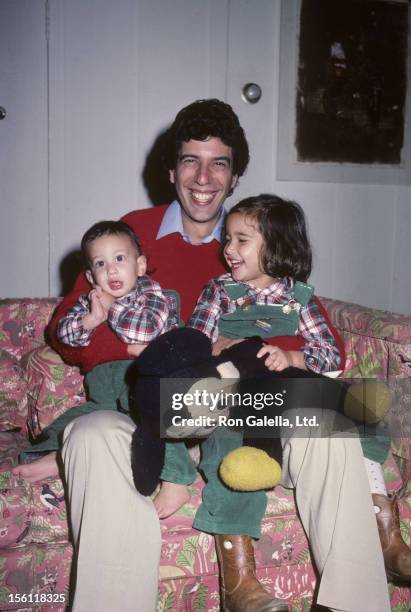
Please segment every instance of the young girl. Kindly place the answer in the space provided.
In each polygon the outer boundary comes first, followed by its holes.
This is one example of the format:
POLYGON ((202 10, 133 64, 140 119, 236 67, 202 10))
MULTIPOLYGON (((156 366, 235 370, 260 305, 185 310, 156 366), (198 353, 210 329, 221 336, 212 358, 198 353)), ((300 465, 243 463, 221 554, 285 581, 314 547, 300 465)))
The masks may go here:
MULTIPOLYGON (((255 391, 260 391, 266 382, 278 378, 281 385, 292 387, 296 378, 314 378, 323 373, 337 370, 341 361, 337 345, 310 286, 305 283, 311 271, 311 251, 303 212, 298 204, 265 194, 243 200, 231 209, 225 220, 224 256, 231 272, 210 281, 202 292, 188 325, 193 329, 172 330, 153 341, 139 359, 141 366, 147 366, 146 375, 161 358, 163 363, 154 375, 173 378, 173 366, 167 356, 173 350, 174 364, 179 363, 181 376, 196 378, 214 375, 250 378, 255 391), (200 361, 207 355, 206 336, 211 340, 213 356, 205 363, 200 361), (193 356, 196 360, 192 368, 186 365, 193 356), (233 363, 239 371, 229 370, 233 363), (261 379, 261 371, 269 374, 261 379)), ((260 537, 260 523, 266 508, 266 493, 256 487, 239 491, 225 486, 219 477, 220 464, 226 455, 242 446, 243 436, 241 432, 219 427, 202 444, 202 458, 199 467, 205 478, 203 501, 196 514, 194 525, 199 530, 214 534, 238 533, 256 538, 260 537)), ((400 535, 396 498, 388 498, 381 466, 387 455, 389 440, 369 445, 377 440, 368 438, 363 446, 367 471, 383 550, 387 573, 407 583, 411 582, 411 552, 400 535)), ((197 477, 184 442, 170 442, 165 445, 165 463, 161 474, 162 486, 154 502, 161 519, 175 512, 189 497, 188 485, 197 477)), ((332 392, 327 409, 334 409, 335 396, 332 392)), ((135 481, 139 466, 139 461, 132 463, 135 481)), ((307 405, 304 393, 300 404, 297 392, 297 407, 307 405)), ((153 409, 158 411, 158 403, 154 395, 153 409)), ((196 433, 188 428, 184 435, 188 436, 196 433)), ((204 414, 204 407, 199 405, 198 414, 204 414)), ((196 416, 196 411, 190 408, 191 415, 196 416)), ((141 435, 139 427, 134 436, 141 435)), ((217 549, 220 540, 216 534, 217 549)), ((153 430, 160 426, 153 423, 153 430)), ((255 482, 259 475, 256 469, 255 482)))
MULTIPOLYGON (((262 195, 243 200, 231 209, 225 220, 224 256, 231 272, 210 281, 202 292, 188 326, 204 333, 212 342, 216 365, 232 360, 235 350, 235 362, 247 353, 247 372, 252 372, 263 364, 269 371, 279 373, 292 367, 294 372, 280 375, 292 377, 303 369, 318 373, 339 369, 340 356, 335 340, 321 312, 312 287, 305 283, 311 271, 311 250, 306 229, 304 214, 299 204, 271 195, 262 195), (275 344, 243 340, 254 336, 259 336, 275 344), (252 365, 249 357, 251 347, 255 347, 251 359, 260 363, 252 365)), ((206 531, 221 533, 230 533, 230 512, 250 496, 254 497, 253 511, 243 520, 253 522, 252 535, 256 536, 259 529, 259 519, 265 511, 265 495, 262 491, 250 493, 237 493, 225 487, 218 479, 218 467, 225 454, 242 444, 242 435, 237 432, 221 435, 217 431, 202 443, 202 461, 200 467, 208 480, 203 496, 204 502, 197 513, 195 526, 206 531), (215 504, 226 509, 222 518, 216 519, 215 504)), ((154 502, 161 519, 176 511, 189 497, 187 486, 195 477, 195 472, 188 461, 187 449, 183 443, 166 444, 165 464, 162 473, 162 487, 154 502)))

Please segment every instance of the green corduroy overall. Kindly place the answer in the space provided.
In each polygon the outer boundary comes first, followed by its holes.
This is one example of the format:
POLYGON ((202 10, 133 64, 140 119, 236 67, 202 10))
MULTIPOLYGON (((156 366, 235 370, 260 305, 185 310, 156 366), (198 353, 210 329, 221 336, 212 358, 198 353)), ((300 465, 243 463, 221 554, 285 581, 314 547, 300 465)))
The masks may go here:
MULTIPOLYGON (((207 483, 203 491, 203 500, 197 512, 194 522, 194 527, 205 532, 221 534, 226 533, 248 535, 258 538, 260 534, 260 524, 266 508, 267 499, 264 491, 248 492, 237 492, 225 486, 219 478, 218 471, 222 459, 231 451, 243 445, 243 433, 225 428, 217 428, 208 438, 201 443, 201 461, 199 467, 205 478, 207 483)), ((236 338, 252 337, 257 335, 263 338, 295 334, 298 329, 299 305, 305 306, 313 293, 313 287, 296 281, 291 301, 278 305, 250 305, 222 316, 219 323, 219 333, 227 337, 236 338)), ((189 456, 184 442, 166 443, 165 464, 161 476, 163 480, 183 484, 190 484, 196 478, 196 470, 189 456)), ((234 300, 244 297, 246 290, 243 284, 227 281, 225 288, 230 298, 234 300)))

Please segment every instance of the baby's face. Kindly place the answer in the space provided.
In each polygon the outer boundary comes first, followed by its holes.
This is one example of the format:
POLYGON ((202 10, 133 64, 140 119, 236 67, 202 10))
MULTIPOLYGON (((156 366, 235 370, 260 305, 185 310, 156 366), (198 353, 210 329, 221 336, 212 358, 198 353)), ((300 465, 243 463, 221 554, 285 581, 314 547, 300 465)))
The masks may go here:
POLYGON ((146 259, 144 255, 139 255, 133 242, 129 236, 125 234, 116 234, 99 237, 92 242, 88 248, 88 254, 90 268, 86 272, 87 279, 93 286, 97 285, 107 293, 116 299, 127 294, 133 289, 138 277, 144 275, 146 271, 146 259))

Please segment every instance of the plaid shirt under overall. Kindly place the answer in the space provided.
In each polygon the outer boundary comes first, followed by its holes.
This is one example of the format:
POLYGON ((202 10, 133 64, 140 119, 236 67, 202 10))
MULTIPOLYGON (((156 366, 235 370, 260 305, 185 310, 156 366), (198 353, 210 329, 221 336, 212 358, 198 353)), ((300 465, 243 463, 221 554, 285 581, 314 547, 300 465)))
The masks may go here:
MULTIPOLYGON (((259 289, 247 283, 237 283, 247 289, 245 295, 237 299, 230 299, 224 286, 227 281, 232 281, 231 274, 225 274, 217 278, 210 280, 200 296, 195 309, 187 325, 203 332, 214 342, 218 339, 219 333, 218 325, 222 314, 233 313, 238 308, 250 305, 288 304, 292 298, 293 282, 290 278, 280 278, 267 288, 259 289)), ((298 334, 306 341, 303 350, 305 363, 308 369, 316 373, 337 370, 340 362, 340 357, 336 342, 315 300, 311 297, 306 306, 302 306, 299 313, 298 334)))

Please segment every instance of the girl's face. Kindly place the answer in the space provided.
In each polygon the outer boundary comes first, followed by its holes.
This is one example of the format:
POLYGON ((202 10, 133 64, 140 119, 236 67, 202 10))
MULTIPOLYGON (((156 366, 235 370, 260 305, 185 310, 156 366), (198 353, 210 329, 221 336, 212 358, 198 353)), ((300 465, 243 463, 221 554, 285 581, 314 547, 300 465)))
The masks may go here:
POLYGON ((261 269, 260 260, 261 251, 264 246, 263 238, 259 230, 257 220, 251 217, 239 213, 235 213, 228 216, 226 223, 226 244, 224 250, 224 255, 231 272, 233 279, 237 281, 247 282, 258 288, 265 288, 269 286, 274 282, 273 278, 269 276, 261 269))

